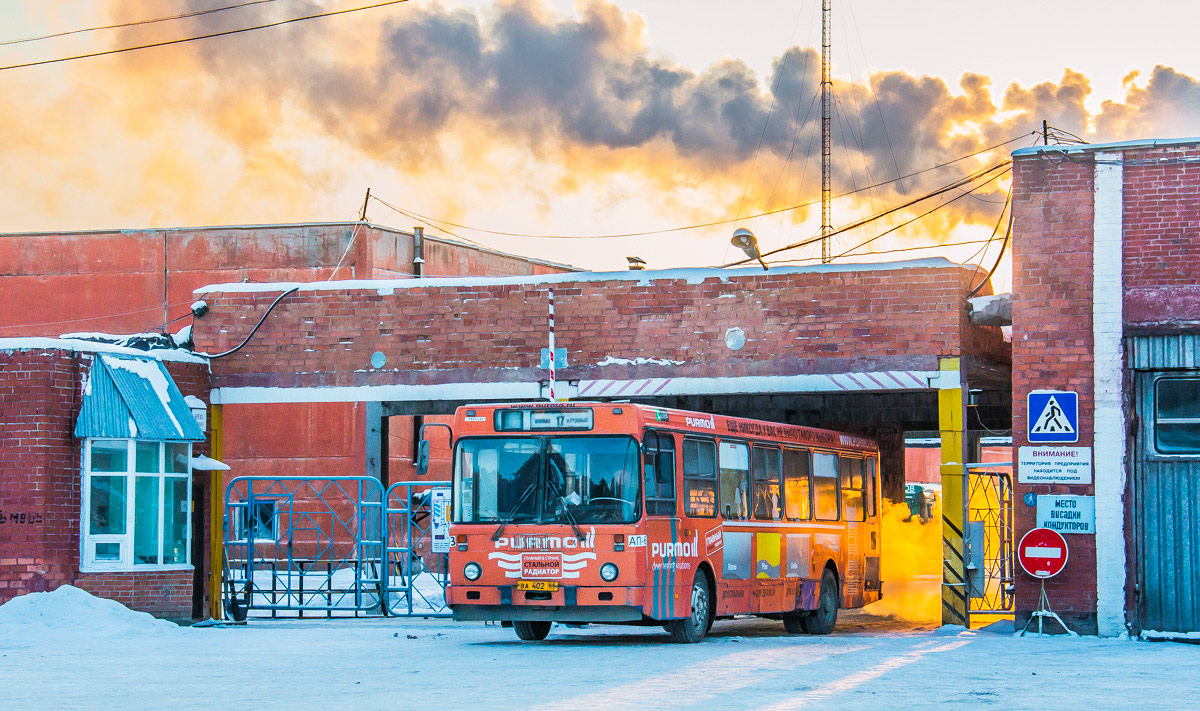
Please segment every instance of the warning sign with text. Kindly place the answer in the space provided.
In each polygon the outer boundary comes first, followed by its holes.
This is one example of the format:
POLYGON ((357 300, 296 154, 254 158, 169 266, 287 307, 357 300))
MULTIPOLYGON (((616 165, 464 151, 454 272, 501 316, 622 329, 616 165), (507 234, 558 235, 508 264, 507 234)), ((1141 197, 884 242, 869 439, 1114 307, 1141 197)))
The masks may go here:
POLYGON ((1030 484, 1050 484, 1054 483, 1077 484, 1090 484, 1092 480, 1092 447, 1043 447, 1023 446, 1019 448, 1018 467, 1018 482, 1030 484))

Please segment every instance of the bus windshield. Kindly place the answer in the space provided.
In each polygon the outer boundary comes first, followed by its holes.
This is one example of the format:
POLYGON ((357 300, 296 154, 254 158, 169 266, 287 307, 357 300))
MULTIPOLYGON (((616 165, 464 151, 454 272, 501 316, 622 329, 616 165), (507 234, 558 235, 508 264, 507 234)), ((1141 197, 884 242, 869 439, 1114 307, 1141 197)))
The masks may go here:
POLYGON ((459 523, 520 522, 563 523, 627 523, 636 521, 640 513, 637 441, 628 436, 572 436, 552 437, 471 438, 458 442, 454 474, 458 502, 453 518, 459 523))

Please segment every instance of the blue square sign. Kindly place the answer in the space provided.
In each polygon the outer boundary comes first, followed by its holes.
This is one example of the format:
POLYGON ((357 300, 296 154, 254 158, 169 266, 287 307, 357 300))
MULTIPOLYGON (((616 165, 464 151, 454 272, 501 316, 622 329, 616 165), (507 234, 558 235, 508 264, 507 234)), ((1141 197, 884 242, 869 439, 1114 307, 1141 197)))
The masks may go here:
POLYGON ((1029 393, 1027 400, 1027 438, 1030 443, 1073 443, 1078 441, 1079 420, 1078 393, 1069 391, 1037 390, 1029 393))

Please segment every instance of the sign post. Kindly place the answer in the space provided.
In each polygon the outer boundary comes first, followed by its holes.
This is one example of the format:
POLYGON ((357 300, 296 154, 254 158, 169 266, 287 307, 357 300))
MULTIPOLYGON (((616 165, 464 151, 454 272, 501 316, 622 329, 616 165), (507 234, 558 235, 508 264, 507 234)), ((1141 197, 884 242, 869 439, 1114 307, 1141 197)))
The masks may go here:
POLYGON ((1065 568, 1069 555, 1069 550, 1065 538, 1055 530, 1044 528, 1035 528, 1025 534, 1018 545, 1018 560, 1024 572, 1040 580, 1040 591, 1038 607, 1032 614, 1021 633, 1023 637, 1034 619, 1038 619, 1038 636, 1043 635, 1043 622, 1045 618, 1052 618, 1071 636, 1077 636, 1051 608, 1045 590, 1045 580, 1057 575, 1065 568))

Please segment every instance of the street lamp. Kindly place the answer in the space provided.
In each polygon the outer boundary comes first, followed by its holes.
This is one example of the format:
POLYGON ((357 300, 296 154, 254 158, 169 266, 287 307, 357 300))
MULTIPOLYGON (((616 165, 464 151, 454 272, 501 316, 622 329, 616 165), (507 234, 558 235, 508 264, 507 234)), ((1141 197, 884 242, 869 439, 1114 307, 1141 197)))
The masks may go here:
POLYGON ((755 235, 749 229, 743 228, 739 228, 734 231, 730 244, 739 248, 751 259, 756 259, 762 266, 765 271, 769 270, 767 264, 763 261, 755 235))

